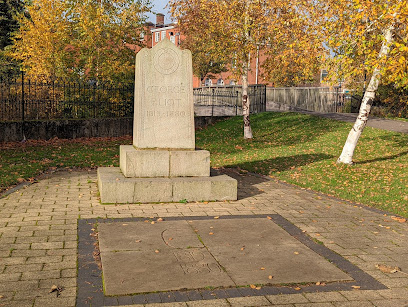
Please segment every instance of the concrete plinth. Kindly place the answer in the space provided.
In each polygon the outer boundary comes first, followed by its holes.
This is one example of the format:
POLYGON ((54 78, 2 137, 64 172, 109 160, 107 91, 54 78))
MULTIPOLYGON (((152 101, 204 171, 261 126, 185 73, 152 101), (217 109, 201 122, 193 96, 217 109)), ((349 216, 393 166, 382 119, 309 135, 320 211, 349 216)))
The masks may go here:
POLYGON ((178 202, 182 200, 193 201, 212 201, 237 200, 237 181, 229 176, 224 175, 209 177, 186 177, 164 178, 126 178, 122 173, 119 167, 112 168, 106 167, 98 168, 98 184, 102 203, 137 203, 160 202, 178 202))
POLYGON ((190 150, 138 149, 131 145, 120 145, 120 167, 125 177, 149 177, 153 178, 158 177, 201 177, 210 175, 210 155, 209 151, 203 150, 190 150))

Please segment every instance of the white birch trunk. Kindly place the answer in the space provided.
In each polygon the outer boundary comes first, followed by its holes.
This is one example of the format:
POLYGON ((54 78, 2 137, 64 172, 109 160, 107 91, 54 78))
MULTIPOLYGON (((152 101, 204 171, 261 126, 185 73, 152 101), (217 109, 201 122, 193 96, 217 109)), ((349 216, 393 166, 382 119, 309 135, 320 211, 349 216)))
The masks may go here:
MULTIPOLYGON (((249 53, 243 66, 242 83, 242 109, 243 113, 244 131, 244 139, 249 139, 253 138, 253 136, 250 124, 250 101, 248 93, 248 74, 250 67, 250 53, 249 53)), ((248 19, 250 0, 246 1, 245 24, 245 39, 246 43, 249 43, 250 35, 248 28, 248 24, 249 20, 248 19)))
MULTIPOLYGON (((253 136, 250 124, 250 101, 248 93, 248 66, 247 63, 242 76, 242 108, 243 112, 244 132, 244 139, 249 139, 253 138, 253 136)), ((248 64, 250 62, 249 58, 248 60, 248 64)))
MULTIPOLYGON (((359 114, 354 125, 349 134, 340 156, 337 161, 337 163, 342 163, 351 165, 353 162, 352 160, 357 143, 366 125, 371 108, 381 77, 381 67, 377 66, 374 70, 368 86, 364 94, 364 95, 359 112, 359 114)), ((384 40, 380 51, 378 56, 380 59, 387 56, 389 52, 391 44, 393 40, 393 34, 394 26, 390 25, 384 32, 384 40)))

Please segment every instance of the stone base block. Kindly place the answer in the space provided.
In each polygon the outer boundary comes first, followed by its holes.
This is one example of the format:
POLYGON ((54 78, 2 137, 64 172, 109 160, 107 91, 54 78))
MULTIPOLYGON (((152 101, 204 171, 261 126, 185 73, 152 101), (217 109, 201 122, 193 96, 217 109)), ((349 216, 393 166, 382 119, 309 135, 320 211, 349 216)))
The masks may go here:
POLYGON ((169 177, 169 166, 170 160, 169 156, 169 151, 165 150, 137 150, 131 145, 120 145, 120 167, 125 177, 169 177))
POLYGON ((178 202, 182 200, 193 201, 212 201, 237 200, 237 181, 229 176, 225 175, 210 177, 189 177, 167 178, 127 178, 121 173, 120 168, 115 168, 103 167, 98 169, 98 185, 102 203, 138 203, 161 202, 178 202))
POLYGON ((169 173, 170 177, 192 177, 201 176, 206 177, 210 176, 210 152, 205 150, 185 151, 176 151, 172 150, 170 153, 170 168, 169 173))
POLYGON ((197 150, 193 151, 187 150, 139 150, 131 145, 122 145, 120 148, 120 167, 125 177, 155 178, 158 177, 185 177, 208 176, 210 175, 210 153, 205 150, 197 150))

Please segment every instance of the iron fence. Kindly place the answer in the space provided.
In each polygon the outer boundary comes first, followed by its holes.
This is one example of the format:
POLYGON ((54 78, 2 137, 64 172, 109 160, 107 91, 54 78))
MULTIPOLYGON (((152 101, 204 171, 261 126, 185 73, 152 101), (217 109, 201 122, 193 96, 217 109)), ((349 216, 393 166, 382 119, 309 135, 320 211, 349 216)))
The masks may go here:
MULTIPOLYGON (((65 119, 110 118, 132 117, 134 106, 134 83, 124 84, 114 84, 90 82, 72 82, 59 80, 51 82, 35 82, 27 80, 23 77, 18 80, 0 81, 0 121, 56 120, 65 119)), ((242 113, 242 89, 240 86, 209 88, 194 88, 195 113, 199 116, 234 116, 242 113)), ((250 112, 254 113, 266 111, 266 87, 262 85, 250 85, 248 91, 250 102, 250 112)))
POLYGON ((134 84, 117 84, 82 82, 57 81, 51 82, 33 82, 22 77, 20 80, 8 80, 0 82, 0 121, 50 120, 61 119, 107 118, 124 117, 133 116, 133 96, 134 84))
MULTIPOLYGON (((209 86, 211 87, 200 87, 194 89, 194 98, 195 114, 199 116, 234 116, 242 114, 242 86, 225 86, 215 87, 209 86)), ((248 95, 250 102, 250 113, 266 112, 266 85, 250 85, 248 88, 248 95)))

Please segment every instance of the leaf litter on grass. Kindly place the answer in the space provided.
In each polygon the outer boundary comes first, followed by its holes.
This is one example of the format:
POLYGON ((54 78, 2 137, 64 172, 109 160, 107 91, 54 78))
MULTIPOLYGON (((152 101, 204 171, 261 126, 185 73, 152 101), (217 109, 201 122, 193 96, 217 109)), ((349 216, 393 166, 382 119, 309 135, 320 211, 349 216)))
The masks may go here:
POLYGON ((211 165, 217 167, 233 167, 270 176, 306 188, 321 192, 347 200, 361 203, 393 212, 408 218, 408 174, 405 170, 408 166, 408 144, 406 135, 367 127, 364 131, 356 150, 354 158, 355 164, 351 166, 336 163, 352 124, 303 114, 266 112, 252 116, 252 127, 255 137, 251 140, 244 140, 242 136, 242 121, 240 117, 231 118, 199 131, 197 146, 211 152, 211 165))

